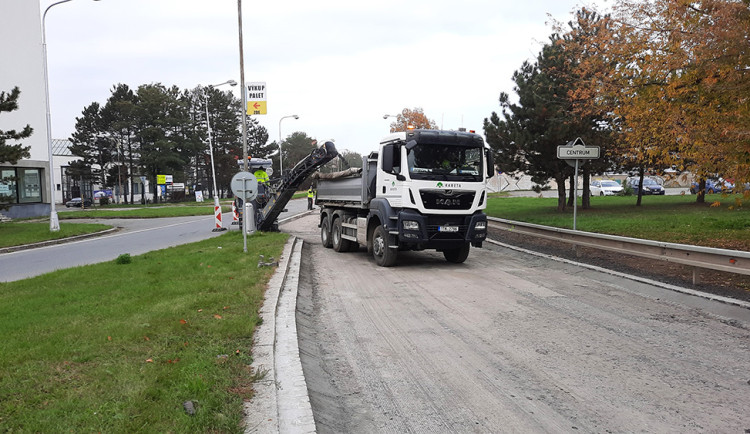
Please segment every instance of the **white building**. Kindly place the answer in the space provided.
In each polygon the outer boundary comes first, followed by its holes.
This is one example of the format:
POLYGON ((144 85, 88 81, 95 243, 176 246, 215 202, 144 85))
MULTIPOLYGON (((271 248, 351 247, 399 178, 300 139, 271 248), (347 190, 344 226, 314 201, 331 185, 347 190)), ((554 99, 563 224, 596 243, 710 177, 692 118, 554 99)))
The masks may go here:
MULTIPOLYGON (((19 130, 29 125, 34 129, 32 136, 22 141, 25 146, 30 146, 30 158, 19 161, 16 165, 11 165, 7 162, 0 162, 0 173, 2 177, 15 176, 18 181, 11 183, 0 183, 0 193, 11 198, 12 206, 10 210, 2 213, 14 218, 49 215, 50 207, 49 174, 49 165, 46 120, 46 102, 43 65, 40 5, 38 1, 30 0, 1 0, 0 5, 0 56, 3 60, 3 65, 0 69, 0 91, 8 93, 16 86, 21 90, 18 110, 0 113, 0 130, 19 130)), ((61 189, 60 179, 57 175, 55 189, 61 189)))

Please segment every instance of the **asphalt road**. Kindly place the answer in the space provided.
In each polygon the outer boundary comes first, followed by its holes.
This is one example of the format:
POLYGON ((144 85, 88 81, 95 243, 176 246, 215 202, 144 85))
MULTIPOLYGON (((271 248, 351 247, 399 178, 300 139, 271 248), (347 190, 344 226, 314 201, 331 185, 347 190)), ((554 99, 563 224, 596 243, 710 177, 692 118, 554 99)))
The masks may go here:
MULTIPOLYGON (((223 232, 212 232, 214 226, 214 216, 192 216, 184 217, 149 219, 94 219, 85 221, 111 225, 121 230, 108 235, 32 249, 0 254, 0 282, 14 281, 61 269, 113 260, 123 253, 136 255, 177 245, 189 243, 220 235, 223 232)), ((289 202, 286 208, 288 211, 281 213, 278 219, 283 219, 306 211, 307 204, 306 199, 297 199, 289 202)), ((239 226, 231 226, 232 216, 228 212, 222 215, 223 227, 235 229, 239 226)))
POLYGON ((404 252, 397 268, 378 268, 364 251, 342 254, 321 247, 315 215, 289 222, 282 229, 304 239, 297 316, 300 352, 318 432, 448 432, 747 432, 750 426, 750 311, 671 292, 658 287, 498 247, 473 249, 465 265, 448 264, 438 252, 404 252))

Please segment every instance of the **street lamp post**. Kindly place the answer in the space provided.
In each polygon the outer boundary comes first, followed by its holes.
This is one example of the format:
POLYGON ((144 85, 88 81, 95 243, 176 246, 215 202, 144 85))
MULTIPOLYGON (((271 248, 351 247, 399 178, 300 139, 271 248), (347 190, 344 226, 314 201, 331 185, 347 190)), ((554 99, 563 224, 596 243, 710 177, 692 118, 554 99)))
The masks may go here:
POLYGON ((281 145, 282 138, 281 131, 281 123, 283 119, 290 118, 299 119, 299 115, 287 115, 289 116, 284 116, 280 118, 279 123, 279 153, 280 167, 280 171, 279 176, 283 176, 283 155, 281 145))
MULTIPOLYGON (((216 179, 214 157, 212 142, 212 130, 210 124, 209 115, 208 98, 204 87, 203 91, 206 113, 206 120, 208 140, 212 173, 214 204, 215 210, 220 210, 220 205, 218 195, 216 179)), ((237 85, 237 82, 233 80, 228 80, 217 85, 209 86, 215 88, 228 83, 231 87, 237 85)))
MULTIPOLYGON (((398 117, 397 115, 393 115, 385 114, 384 116, 383 114, 383 119, 394 118, 398 119, 398 117)), ((406 123, 406 119, 405 122, 405 126, 404 124, 405 132, 408 129, 406 123)))
MULTIPOLYGON (((243 171, 248 172, 247 130, 247 92, 244 71, 244 59, 243 36, 242 13, 242 0, 237 0, 238 12, 239 53, 240 73, 241 96, 242 102, 241 114, 242 124, 243 163, 243 171)), ((247 244, 247 231, 243 230, 243 252, 248 253, 247 244)))
MULTIPOLYGON (((42 41, 43 67, 45 87, 46 119, 47 141, 48 145, 49 173, 50 218, 50 231, 55 232, 60 230, 58 217, 55 205, 55 191, 54 174, 53 155, 51 129, 51 121, 49 97, 49 81, 47 59, 46 30, 46 17, 49 10, 54 6, 71 1, 72 0, 62 0, 49 5, 45 10, 42 17, 42 41)), ((83 202, 83 195, 80 196, 83 202)))

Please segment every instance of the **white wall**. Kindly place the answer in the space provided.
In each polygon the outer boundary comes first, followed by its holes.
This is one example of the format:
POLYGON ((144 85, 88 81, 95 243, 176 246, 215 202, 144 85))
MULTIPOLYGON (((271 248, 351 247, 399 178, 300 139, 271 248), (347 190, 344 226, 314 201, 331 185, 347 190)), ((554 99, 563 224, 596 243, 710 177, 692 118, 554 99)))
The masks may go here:
POLYGON ((48 161, 46 123, 46 105, 44 83, 40 5, 38 0, 0 0, 0 56, 2 63, 0 70, 0 91, 9 92, 15 85, 20 88, 19 110, 9 113, 3 113, 0 117, 0 130, 14 129, 19 130, 30 124, 34 130, 32 137, 21 141, 25 145, 31 145, 31 160, 48 161))

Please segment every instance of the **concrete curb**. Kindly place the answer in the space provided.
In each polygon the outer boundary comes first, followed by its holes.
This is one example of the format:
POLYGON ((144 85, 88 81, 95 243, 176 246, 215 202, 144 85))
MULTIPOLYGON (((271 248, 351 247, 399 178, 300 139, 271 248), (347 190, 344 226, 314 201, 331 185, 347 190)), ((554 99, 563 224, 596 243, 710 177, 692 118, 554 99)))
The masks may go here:
POLYGON ((256 374, 263 374, 263 378, 254 384, 255 395, 253 399, 245 404, 245 433, 315 433, 316 429, 300 359, 297 337, 296 320, 296 306, 301 258, 302 240, 292 236, 285 246, 277 270, 267 286, 264 303, 259 312, 262 322, 255 332, 255 341, 252 352, 253 358, 252 368, 256 374))

